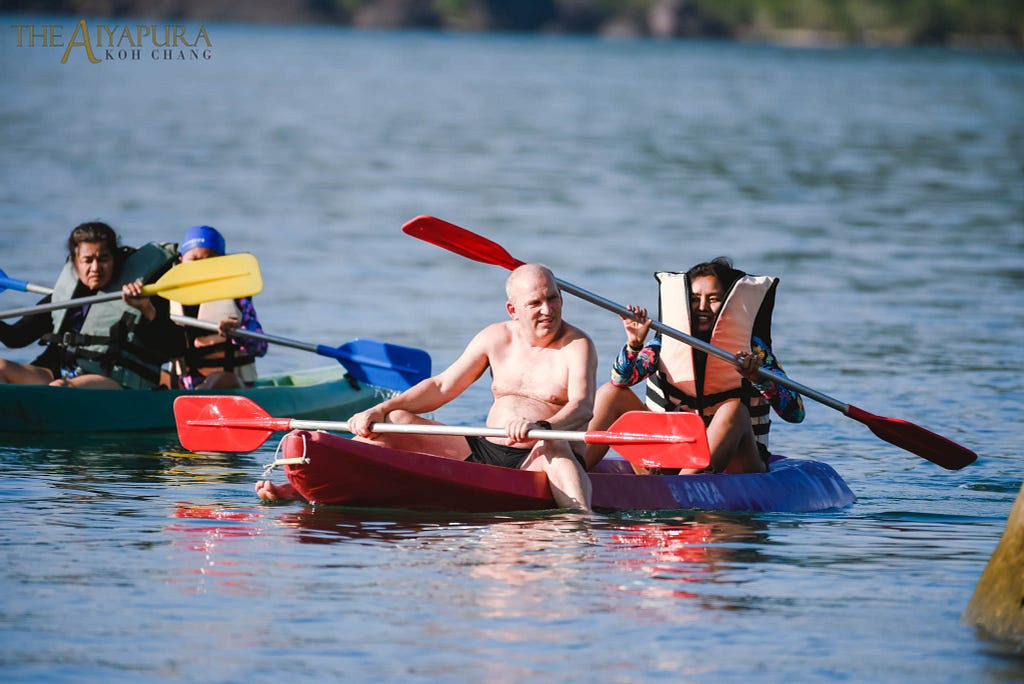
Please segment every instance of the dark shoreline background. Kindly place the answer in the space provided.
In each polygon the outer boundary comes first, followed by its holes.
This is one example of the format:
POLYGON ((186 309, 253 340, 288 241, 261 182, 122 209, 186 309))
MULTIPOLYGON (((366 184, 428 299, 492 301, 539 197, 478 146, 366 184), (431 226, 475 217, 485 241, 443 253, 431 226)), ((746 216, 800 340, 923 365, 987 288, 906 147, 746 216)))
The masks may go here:
POLYGON ((1024 0, 758 0, 242 0, 5 0, 0 8, 8 12, 158 19, 165 20, 300 24, 323 23, 369 29, 418 29, 481 32, 490 31, 589 34, 623 38, 712 39, 814 47, 837 45, 897 46, 923 45, 1024 50, 1024 0))

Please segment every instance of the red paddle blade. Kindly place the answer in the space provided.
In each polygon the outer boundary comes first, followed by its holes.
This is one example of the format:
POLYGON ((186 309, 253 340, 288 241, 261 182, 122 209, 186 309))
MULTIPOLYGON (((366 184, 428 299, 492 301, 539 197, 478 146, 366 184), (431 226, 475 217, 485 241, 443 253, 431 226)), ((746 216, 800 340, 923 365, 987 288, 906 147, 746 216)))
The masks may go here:
POLYGON ((184 395, 176 398, 173 407, 179 439, 183 447, 192 451, 233 452, 245 452, 257 449, 276 431, 290 429, 290 420, 273 418, 256 403, 245 397, 236 395, 216 396, 192 396, 184 395))
POLYGON ((643 467, 660 468, 704 468, 710 464, 710 452, 703 421, 700 416, 690 413, 666 413, 646 411, 632 411, 624 414, 610 426, 608 431, 587 431, 586 441, 611 444, 622 456, 635 465, 643 467))
POLYGON ((525 263, 513 257, 502 247, 493 241, 460 227, 435 217, 420 215, 403 224, 402 230, 407 234, 476 261, 500 266, 512 270, 525 263))
POLYGON ((958 470, 974 462, 978 458, 976 453, 948 439, 907 421, 875 415, 851 405, 846 410, 845 415, 867 425, 872 432, 880 438, 949 470, 958 470))

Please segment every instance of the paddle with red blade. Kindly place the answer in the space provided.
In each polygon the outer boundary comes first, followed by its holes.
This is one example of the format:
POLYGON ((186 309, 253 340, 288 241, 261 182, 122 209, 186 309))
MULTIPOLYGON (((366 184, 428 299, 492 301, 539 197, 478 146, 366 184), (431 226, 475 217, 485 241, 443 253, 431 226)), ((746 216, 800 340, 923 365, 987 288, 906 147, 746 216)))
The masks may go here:
MULTIPOLYGON (((527 435, 532 439, 554 439, 611 445, 629 461, 637 466, 655 468, 704 468, 710 463, 710 454, 703 422, 696 414, 637 411, 624 414, 606 430, 581 432, 550 430, 532 430, 527 435)), ((243 452, 259 448, 274 432, 298 429, 315 430, 348 431, 348 422, 299 420, 273 417, 252 400, 238 395, 212 396, 185 396, 175 398, 174 411, 179 440, 184 447, 192 451, 243 452)), ((501 428, 408 424, 374 423, 371 428, 373 432, 504 438, 506 432, 501 428)))
MULTIPOLYGON (((948 439, 907 421, 875 415, 854 406, 847 404, 767 369, 759 368, 760 377, 790 388, 843 414, 864 424, 880 438, 949 470, 958 470, 975 461, 977 456, 974 452, 948 439)), ((476 261, 499 266, 511 270, 525 263, 511 256, 504 248, 490 240, 451 223, 429 216, 418 216, 402 226, 405 233, 476 261)), ((738 366, 739 362, 734 355, 654 319, 651 326, 656 331, 738 366)), ((623 306, 556 278, 561 289, 624 317, 634 317, 633 313, 623 306)))

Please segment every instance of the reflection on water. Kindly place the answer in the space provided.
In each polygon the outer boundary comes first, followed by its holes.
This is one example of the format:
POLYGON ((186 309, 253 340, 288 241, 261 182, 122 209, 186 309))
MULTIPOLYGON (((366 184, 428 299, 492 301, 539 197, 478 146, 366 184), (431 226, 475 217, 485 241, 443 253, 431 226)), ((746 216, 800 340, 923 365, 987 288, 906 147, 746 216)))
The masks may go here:
POLYGON ((179 521, 165 525, 164 531, 172 540, 173 556, 178 565, 174 582, 188 593, 206 593, 210 591, 208 583, 217 583, 217 590, 250 595, 256 591, 249 581, 258 571, 239 549, 230 549, 232 540, 260 535, 263 513, 228 510, 209 505, 195 505, 183 503, 177 506, 174 515, 179 521), (202 579, 192 579, 199 574, 202 579))
POLYGON ((755 564, 763 560, 760 548, 768 541, 767 526, 752 518, 729 517, 706 513, 680 523, 650 523, 620 526, 610 535, 610 539, 626 551, 623 558, 617 562, 654 580, 639 587, 626 589, 648 597, 700 598, 705 601, 705 608, 717 607, 708 598, 707 591, 696 593, 693 585, 712 585, 723 580, 737 565, 755 564))

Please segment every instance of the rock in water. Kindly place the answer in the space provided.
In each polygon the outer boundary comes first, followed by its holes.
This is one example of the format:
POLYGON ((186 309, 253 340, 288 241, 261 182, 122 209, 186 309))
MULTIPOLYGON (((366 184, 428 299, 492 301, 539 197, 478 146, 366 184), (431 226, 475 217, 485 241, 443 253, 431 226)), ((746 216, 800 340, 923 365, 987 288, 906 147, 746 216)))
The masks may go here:
POLYGON ((1024 486, 1023 484, 1008 518, 1007 526, 979 581, 974 594, 962 616, 963 621, 975 624, 997 638, 1024 643, 1024 486))

